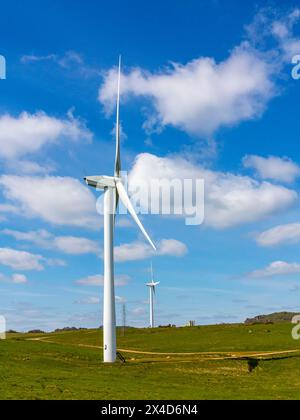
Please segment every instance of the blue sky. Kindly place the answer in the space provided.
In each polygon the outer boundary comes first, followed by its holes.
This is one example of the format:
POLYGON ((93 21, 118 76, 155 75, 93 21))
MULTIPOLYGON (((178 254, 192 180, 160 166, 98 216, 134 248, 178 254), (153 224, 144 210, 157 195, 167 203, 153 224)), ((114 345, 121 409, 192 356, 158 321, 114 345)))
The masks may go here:
POLYGON ((95 210, 97 195, 85 186, 82 180, 85 175, 108 174, 113 172, 116 69, 119 54, 123 55, 122 96, 122 153, 124 169, 136 175, 135 187, 141 181, 149 181, 153 175, 165 177, 164 167, 169 167, 172 175, 204 178, 206 182, 206 217, 203 226, 187 227, 183 218, 160 216, 144 216, 142 221, 159 247, 158 256, 152 255, 136 227, 126 218, 121 217, 116 232, 117 315, 120 323, 122 302, 126 302, 128 323, 135 326, 148 326, 148 292, 146 286, 151 260, 160 285, 157 296, 157 323, 183 325, 192 319, 199 323, 238 322, 257 314, 282 310, 299 311, 300 239, 299 182, 300 177, 299 114, 300 81, 292 79, 292 57, 300 53, 300 15, 296 2, 262 2, 208 1, 121 2, 44 1, 43 9, 37 1, 13 1, 2 5, 0 54, 6 57, 8 79, 0 81, 0 156, 1 164, 0 187, 0 314, 5 315, 9 328, 24 330, 39 328, 47 330, 70 325, 92 327, 102 324, 102 220, 95 210))

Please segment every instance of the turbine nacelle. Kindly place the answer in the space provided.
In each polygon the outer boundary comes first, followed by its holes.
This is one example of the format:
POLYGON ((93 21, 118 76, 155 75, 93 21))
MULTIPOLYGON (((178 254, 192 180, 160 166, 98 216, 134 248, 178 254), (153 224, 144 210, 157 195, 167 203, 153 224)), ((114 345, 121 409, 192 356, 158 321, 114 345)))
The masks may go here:
POLYGON ((125 207, 131 215, 134 220, 147 240, 156 252, 156 247, 150 237, 147 233, 141 222, 138 217, 135 209, 131 202, 127 192, 122 182, 121 178, 117 176, 113 177, 105 176, 93 176, 84 178, 84 181, 91 187, 101 190, 106 190, 107 188, 111 188, 116 190, 115 208, 112 209, 115 215, 120 201, 122 202, 125 207))
POLYGON ((98 189, 103 190, 107 188, 116 188, 116 184, 121 181, 121 179, 117 177, 99 176, 90 176, 92 177, 88 177, 84 178, 84 180, 88 186, 98 189))
POLYGON ((149 287, 154 287, 154 288, 160 284, 160 282, 155 282, 157 283, 149 283, 145 285, 149 287))

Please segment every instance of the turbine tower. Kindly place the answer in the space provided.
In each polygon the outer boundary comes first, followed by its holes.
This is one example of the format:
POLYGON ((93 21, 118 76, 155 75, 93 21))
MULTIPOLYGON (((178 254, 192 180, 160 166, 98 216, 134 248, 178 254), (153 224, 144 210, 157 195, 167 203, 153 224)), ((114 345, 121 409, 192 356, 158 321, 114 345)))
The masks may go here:
POLYGON ((151 282, 149 283, 147 283, 147 287, 149 287, 150 293, 150 328, 154 328, 155 327, 154 314, 154 300, 156 292, 156 288, 160 283, 161 282, 156 282, 154 281, 153 270, 153 266, 151 263, 151 282))
POLYGON ((156 248, 139 219, 122 182, 121 175, 120 133, 120 96, 121 74, 121 56, 119 62, 118 82, 117 105, 116 138, 116 156, 115 161, 114 176, 91 176, 84 179, 88 186, 104 191, 104 286, 103 324, 103 333, 104 363, 115 363, 117 356, 116 333, 115 287, 114 278, 114 238, 115 222, 118 205, 120 200, 127 209, 154 250, 156 250, 156 248))

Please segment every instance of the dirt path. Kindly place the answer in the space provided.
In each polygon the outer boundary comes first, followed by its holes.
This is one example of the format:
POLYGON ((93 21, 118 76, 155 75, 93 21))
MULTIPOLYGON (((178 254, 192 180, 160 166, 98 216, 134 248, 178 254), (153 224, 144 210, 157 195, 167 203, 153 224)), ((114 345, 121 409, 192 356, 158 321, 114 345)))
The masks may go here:
MULTIPOLYGON (((247 358, 263 358, 267 357, 276 356, 286 355, 300 353, 300 349, 298 350, 287 350, 267 352, 266 351, 258 352, 233 352, 235 353, 227 352, 204 352, 182 353, 176 353, 154 352, 145 351, 128 349, 118 349, 119 352, 127 354, 150 356, 180 357, 201 356, 208 360, 225 360, 247 358)), ((48 340, 49 336, 44 336, 42 337, 30 338, 26 341, 31 341, 42 342, 52 344, 56 344, 69 345, 84 348, 103 349, 103 347, 99 346, 84 344, 67 344, 56 342, 58 341, 48 340)))

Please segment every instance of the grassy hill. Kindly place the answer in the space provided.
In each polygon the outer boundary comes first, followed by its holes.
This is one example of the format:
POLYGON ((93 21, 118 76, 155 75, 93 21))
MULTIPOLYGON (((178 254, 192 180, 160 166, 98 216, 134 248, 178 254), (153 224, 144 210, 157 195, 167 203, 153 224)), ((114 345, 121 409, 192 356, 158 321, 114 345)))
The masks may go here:
POLYGON ((127 360, 126 364, 102 365, 102 332, 98 330, 89 330, 38 335, 34 334, 10 334, 7 341, 0 341, 0 398, 5 399, 196 399, 300 399, 300 342, 291 339, 291 325, 286 323, 270 325, 231 325, 149 330, 129 329, 124 338, 119 331, 118 347, 127 360), (252 372, 249 367, 254 359, 259 365, 252 372))

